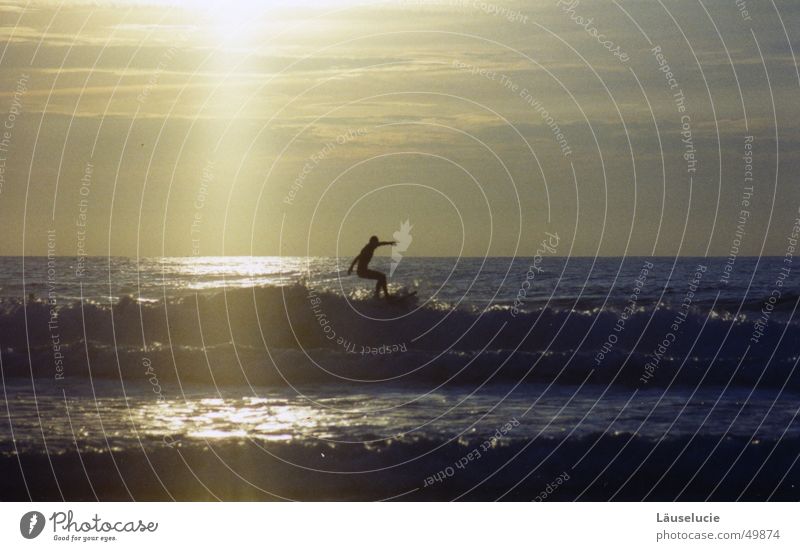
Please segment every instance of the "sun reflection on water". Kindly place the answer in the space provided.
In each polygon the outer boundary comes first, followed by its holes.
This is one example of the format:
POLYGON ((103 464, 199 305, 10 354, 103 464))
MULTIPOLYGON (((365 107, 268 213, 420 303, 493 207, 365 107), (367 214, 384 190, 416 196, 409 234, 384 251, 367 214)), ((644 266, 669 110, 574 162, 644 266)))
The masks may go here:
POLYGON ((285 401, 256 398, 228 399, 214 398, 210 399, 189 400, 184 402, 166 402, 143 406, 136 416, 142 431, 146 434, 158 437, 179 434, 186 438, 207 439, 234 439, 249 438, 268 441, 288 441, 294 438, 330 437, 318 429, 327 421, 325 412, 312 407, 300 405, 287 405, 285 401))
POLYGON ((181 287, 188 290, 198 291, 223 287, 231 288, 270 285, 283 285, 295 283, 306 268, 304 258, 268 256, 266 257, 168 257, 158 260, 161 274, 164 284, 181 287))

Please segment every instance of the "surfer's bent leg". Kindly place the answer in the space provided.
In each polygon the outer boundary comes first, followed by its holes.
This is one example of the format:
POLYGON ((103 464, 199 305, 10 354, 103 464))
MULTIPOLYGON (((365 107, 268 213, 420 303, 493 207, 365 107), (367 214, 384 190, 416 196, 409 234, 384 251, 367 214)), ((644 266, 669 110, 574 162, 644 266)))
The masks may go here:
POLYGON ((372 279, 376 280, 375 296, 380 296, 380 290, 383 289, 385 296, 389 296, 388 295, 386 276, 381 272, 369 269, 358 272, 358 276, 362 278, 368 279, 372 279))

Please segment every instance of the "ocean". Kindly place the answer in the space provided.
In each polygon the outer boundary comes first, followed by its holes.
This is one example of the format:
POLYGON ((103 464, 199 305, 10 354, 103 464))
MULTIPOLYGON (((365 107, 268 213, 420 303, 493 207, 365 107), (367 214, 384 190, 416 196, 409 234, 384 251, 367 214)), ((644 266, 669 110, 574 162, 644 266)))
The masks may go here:
POLYGON ((377 256, 370 267, 390 273, 390 293, 418 292, 400 303, 373 298, 373 282, 345 275, 349 259, 285 257, 115 258, 0 257, 0 363, 3 387, 0 428, 1 498, 47 500, 390 500, 796 500, 800 498, 800 378, 796 371, 800 348, 797 308, 800 289, 788 258, 564 258, 404 258, 397 264, 377 256))

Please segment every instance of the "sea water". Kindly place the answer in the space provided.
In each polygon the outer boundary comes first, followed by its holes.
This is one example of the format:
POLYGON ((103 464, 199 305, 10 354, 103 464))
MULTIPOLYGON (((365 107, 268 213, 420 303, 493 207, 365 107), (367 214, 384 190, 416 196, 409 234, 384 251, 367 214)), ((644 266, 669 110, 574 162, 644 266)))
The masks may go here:
MULTIPOLYGON (((418 296, 400 305, 374 299, 372 282, 345 275, 350 259, 285 257, 123 258, 8 258, 0 259, 0 354, 3 382, 0 460, 9 474, 0 491, 2 498, 67 499, 532 499, 564 472, 570 477, 548 499, 797 499, 800 391, 796 280, 782 277, 783 258, 706 259, 702 258, 404 258, 390 277, 390 293, 418 290, 418 296)), ((390 273, 389 257, 375 257, 372 267, 390 273)))

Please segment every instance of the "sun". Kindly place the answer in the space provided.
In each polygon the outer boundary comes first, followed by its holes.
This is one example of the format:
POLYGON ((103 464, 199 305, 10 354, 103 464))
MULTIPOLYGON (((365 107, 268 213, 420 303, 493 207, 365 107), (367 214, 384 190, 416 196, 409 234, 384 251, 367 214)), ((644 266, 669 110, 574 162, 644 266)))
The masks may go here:
POLYGON ((267 2, 255 0, 235 0, 231 1, 209 0, 183 0, 180 5, 185 9, 197 12, 205 20, 213 41, 233 45, 249 43, 255 38, 263 28, 262 22, 265 15, 283 2, 267 2))
POLYGON ((130 2, 169 7, 185 10, 206 20, 214 39, 235 43, 246 42, 254 37, 259 30, 263 31, 264 26, 274 27, 277 20, 288 14, 296 15, 303 14, 307 15, 320 14, 326 11, 357 6, 365 3, 365 0, 129 0, 130 2))
POLYGON ((216 0, 195 0, 195 3, 201 4, 200 8, 207 14, 210 27, 221 41, 234 44, 251 41, 257 33, 261 27, 260 23, 263 18, 271 9, 270 3, 256 0, 242 0, 227 2, 216 0))
POLYGON ((199 25, 203 34, 201 41, 224 46, 248 47, 257 43, 259 39, 290 28, 300 20, 304 20, 303 27, 313 29, 313 24, 309 27, 311 20, 328 12, 370 4, 370 0, 119 0, 130 4, 162 7, 185 12, 188 18, 199 25))
POLYGON ((281 0, 127 0, 131 3, 162 7, 183 12, 193 21, 198 21, 206 42, 236 45, 248 43, 263 33, 265 25, 273 27, 273 21, 268 15, 282 9, 290 8, 291 4, 281 0))

